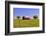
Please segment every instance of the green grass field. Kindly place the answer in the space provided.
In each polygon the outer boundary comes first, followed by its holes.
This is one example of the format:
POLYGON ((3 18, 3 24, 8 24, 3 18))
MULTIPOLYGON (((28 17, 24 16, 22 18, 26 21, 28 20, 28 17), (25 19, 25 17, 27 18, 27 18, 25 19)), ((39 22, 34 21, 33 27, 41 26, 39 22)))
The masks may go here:
POLYGON ((27 27, 39 27, 39 19, 35 19, 27 20, 21 20, 15 19, 17 20, 13 20, 13 27, 16 28, 27 27))

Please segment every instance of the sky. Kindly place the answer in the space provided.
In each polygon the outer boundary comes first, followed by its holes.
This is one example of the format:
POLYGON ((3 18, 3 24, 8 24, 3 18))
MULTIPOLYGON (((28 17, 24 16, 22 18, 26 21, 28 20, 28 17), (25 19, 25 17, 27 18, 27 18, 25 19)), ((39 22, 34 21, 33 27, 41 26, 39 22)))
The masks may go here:
POLYGON ((37 8, 13 8, 13 16, 35 16, 35 15, 39 16, 39 9, 37 8))

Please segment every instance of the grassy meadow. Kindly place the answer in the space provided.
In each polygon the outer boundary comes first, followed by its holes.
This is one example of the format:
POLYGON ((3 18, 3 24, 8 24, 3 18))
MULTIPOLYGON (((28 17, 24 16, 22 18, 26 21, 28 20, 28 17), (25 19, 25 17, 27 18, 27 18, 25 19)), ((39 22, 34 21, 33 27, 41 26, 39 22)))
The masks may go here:
POLYGON ((15 19, 17 20, 13 20, 13 27, 16 28, 28 27, 39 27, 39 19, 35 19, 27 20, 15 19))

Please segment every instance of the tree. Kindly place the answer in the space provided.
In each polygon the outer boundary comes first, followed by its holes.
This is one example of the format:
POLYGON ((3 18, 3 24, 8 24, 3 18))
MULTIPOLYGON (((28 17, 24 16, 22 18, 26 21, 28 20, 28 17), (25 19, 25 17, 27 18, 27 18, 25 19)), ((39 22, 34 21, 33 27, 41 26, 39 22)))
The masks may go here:
POLYGON ((37 16, 33 16, 34 19, 37 19, 39 17, 37 16))
MULTIPOLYGON (((17 19, 20 19, 20 17, 21 16, 17 16, 17 19)), ((19 21, 19 27, 20 25, 20 20, 19 21)))
POLYGON ((17 16, 17 19, 20 19, 20 16, 17 16))

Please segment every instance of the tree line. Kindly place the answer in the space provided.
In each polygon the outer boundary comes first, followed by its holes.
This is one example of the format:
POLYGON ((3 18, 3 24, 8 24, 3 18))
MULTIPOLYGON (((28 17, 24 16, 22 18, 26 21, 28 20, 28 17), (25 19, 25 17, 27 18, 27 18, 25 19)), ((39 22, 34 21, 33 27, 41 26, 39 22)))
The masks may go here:
MULTIPOLYGON (((37 19, 39 17, 37 16, 33 16, 33 19, 37 19)), ((17 16, 17 19, 20 19, 20 16, 17 16)), ((24 16, 23 15, 23 17, 24 17, 24 16)))

